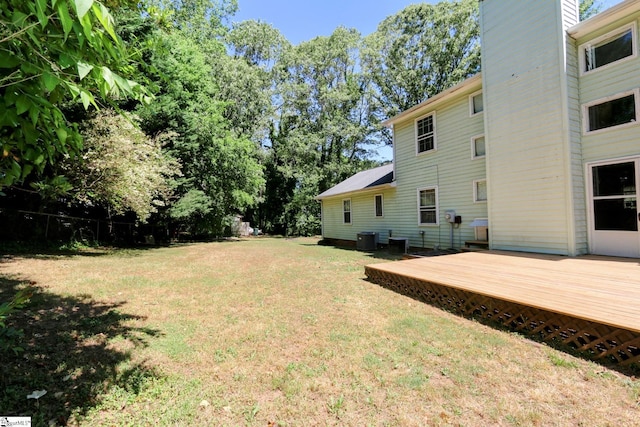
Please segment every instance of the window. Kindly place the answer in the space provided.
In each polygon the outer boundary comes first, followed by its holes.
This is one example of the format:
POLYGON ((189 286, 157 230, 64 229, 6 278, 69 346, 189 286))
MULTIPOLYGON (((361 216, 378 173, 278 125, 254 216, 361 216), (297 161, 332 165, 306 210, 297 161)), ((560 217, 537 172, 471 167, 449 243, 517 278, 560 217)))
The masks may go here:
POLYGON ((351 224, 351 199, 344 199, 343 202, 343 223, 346 224, 351 224))
POLYGON ((478 92, 474 93, 469 96, 469 103, 470 117, 475 115, 483 112, 483 95, 482 90, 478 92))
POLYGON ((583 74, 616 62, 626 58, 636 57, 636 25, 634 23, 604 35, 580 46, 581 71, 583 74))
POLYGON ((383 195, 375 195, 374 197, 375 211, 375 216, 378 217, 383 217, 383 195))
POLYGON ((485 157, 486 152, 485 149, 485 139, 484 135, 480 135, 471 138, 471 143, 472 155, 472 159, 485 157))
POLYGON ((437 188, 425 188, 423 189, 418 189, 418 199, 419 221, 419 225, 438 225, 437 188))
POLYGON ((584 133, 593 132, 608 128, 626 125, 633 124, 638 122, 638 90, 636 90, 616 95, 615 96, 592 102, 583 106, 583 119, 584 133))
POLYGON ((473 180, 473 186, 474 202, 487 202, 487 185, 486 180, 473 180))
POLYGON ((430 113, 432 114, 416 120, 415 124, 417 145, 417 153, 427 152, 435 149, 435 113, 430 113))

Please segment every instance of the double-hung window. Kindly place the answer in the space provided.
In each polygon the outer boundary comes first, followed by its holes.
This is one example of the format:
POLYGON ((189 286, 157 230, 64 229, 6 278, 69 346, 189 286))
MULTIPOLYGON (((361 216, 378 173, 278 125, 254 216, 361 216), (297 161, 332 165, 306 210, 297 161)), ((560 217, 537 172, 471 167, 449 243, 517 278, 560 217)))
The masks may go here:
POLYGON ((613 31, 581 45, 579 49, 580 55, 581 71, 582 75, 622 60, 626 58, 631 58, 637 56, 636 37, 636 22, 613 31))
POLYGON ((470 116, 474 116, 483 112, 483 95, 482 90, 474 93, 469 96, 469 108, 470 116))
POLYGON ((374 196, 375 217, 383 217, 383 194, 379 194, 374 196))
POLYGON ((474 180, 473 183, 474 203, 484 202, 488 201, 487 200, 487 185, 486 180, 474 180))
POLYGON ((435 112, 418 119, 415 121, 415 125, 417 149, 417 154, 433 150, 435 150, 436 146, 435 117, 435 112))
POLYGON ((438 225, 437 187, 432 187, 430 188, 426 188, 418 189, 418 203, 419 225, 438 225))
POLYGON ((486 153, 485 146, 485 139, 484 135, 479 135, 471 138, 472 159, 480 158, 485 157, 486 153))
POLYGON ((351 224, 352 221, 351 216, 351 199, 344 199, 343 202, 343 223, 346 224, 351 224))
POLYGON ((585 134, 609 128, 635 124, 639 122, 638 114, 640 110, 639 89, 619 94, 583 105, 583 130, 585 134))

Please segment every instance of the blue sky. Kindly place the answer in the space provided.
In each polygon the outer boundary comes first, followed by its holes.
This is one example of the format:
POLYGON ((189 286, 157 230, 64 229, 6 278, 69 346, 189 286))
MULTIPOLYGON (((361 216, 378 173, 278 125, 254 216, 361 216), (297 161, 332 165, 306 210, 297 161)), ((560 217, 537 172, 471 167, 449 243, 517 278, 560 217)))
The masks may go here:
MULTIPOLYGON (((414 0, 325 0, 321 1, 289 0, 238 0, 239 10, 231 21, 237 22, 249 19, 265 21, 279 30, 291 43, 295 44, 312 39, 317 36, 329 36, 333 30, 341 25, 350 28, 356 28, 363 35, 367 35, 375 31, 378 24, 385 18, 398 12, 411 4, 418 3, 414 0)), ((426 3, 436 3, 432 0, 426 3)))
MULTIPOLYGON (((399 12, 407 6, 419 2, 414 0, 325 0, 321 1, 297 0, 238 0, 239 9, 231 22, 239 22, 252 19, 267 22, 280 31, 289 42, 296 44, 313 39, 318 36, 328 36, 339 26, 356 29, 364 36, 375 31, 379 23, 387 17, 399 12)), ((382 160, 390 160, 392 156, 392 151, 390 147, 385 147, 379 150, 378 158, 382 160)), ((602 10, 620 2, 622 0, 595 0, 602 5, 602 10)), ((435 4, 438 0, 428 0, 427 3, 435 4)))
MULTIPOLYGON (((295 44, 312 39, 317 36, 329 36, 338 25, 357 29, 363 35, 368 35, 374 31, 379 23, 387 17, 400 11, 410 4, 419 3, 415 0, 325 0, 321 1, 297 0, 238 0, 239 10, 232 19, 233 23, 251 19, 267 22, 279 30, 291 43, 295 44)), ((620 2, 622 0, 596 0, 605 9, 620 2)), ((436 0, 429 0, 425 3, 436 3, 436 0)))

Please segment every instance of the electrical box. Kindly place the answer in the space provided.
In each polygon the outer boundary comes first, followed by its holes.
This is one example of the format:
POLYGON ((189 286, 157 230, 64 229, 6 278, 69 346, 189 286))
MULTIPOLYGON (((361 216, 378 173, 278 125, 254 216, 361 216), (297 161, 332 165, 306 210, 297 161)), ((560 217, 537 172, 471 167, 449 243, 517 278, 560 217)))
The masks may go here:
POLYGON ((455 223, 456 215, 456 214, 455 210, 449 210, 445 211, 445 220, 450 223, 455 223))

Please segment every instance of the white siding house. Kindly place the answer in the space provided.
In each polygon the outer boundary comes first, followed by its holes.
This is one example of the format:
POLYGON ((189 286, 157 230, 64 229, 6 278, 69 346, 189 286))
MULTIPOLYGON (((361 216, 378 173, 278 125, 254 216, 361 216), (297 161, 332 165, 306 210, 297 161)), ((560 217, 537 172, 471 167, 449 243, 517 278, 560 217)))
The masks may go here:
POLYGON ((570 255, 589 253, 640 257, 639 213, 638 208, 640 173, 640 58, 638 54, 638 28, 640 17, 640 0, 629 0, 578 24, 578 0, 484 0, 480 2, 482 72, 387 121, 394 134, 393 185, 377 193, 367 189, 352 189, 346 194, 339 185, 317 197, 323 205, 323 236, 328 239, 355 241, 358 232, 377 231, 383 244, 391 229, 394 236, 408 237, 413 247, 459 247, 478 237, 471 224, 488 223, 489 248, 570 255), (362 213, 373 210, 375 193, 384 195, 384 219, 362 213), (350 229, 339 223, 347 196, 353 211, 350 229), (449 223, 446 214, 455 211, 449 223))

